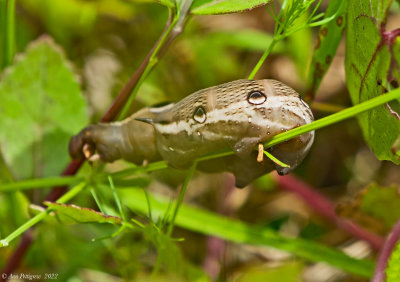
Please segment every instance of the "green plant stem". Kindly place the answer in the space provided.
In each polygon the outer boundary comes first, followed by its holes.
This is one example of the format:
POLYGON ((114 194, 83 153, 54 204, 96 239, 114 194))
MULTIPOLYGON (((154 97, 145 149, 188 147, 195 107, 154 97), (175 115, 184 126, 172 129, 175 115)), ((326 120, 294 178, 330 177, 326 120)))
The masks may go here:
POLYGON ((177 214, 181 205, 189 183, 194 173, 197 166, 197 161, 195 161, 190 168, 182 186, 181 190, 180 190, 178 198, 173 212, 173 215, 170 222, 167 233, 168 236, 171 236, 174 227, 177 214))
POLYGON ((126 221, 127 223, 127 219, 122 207, 121 202, 116 191, 113 181, 111 176, 108 176, 108 180, 113 194, 114 199, 117 205, 120 215, 125 223, 126 221))
POLYGON ((275 163, 282 167, 290 168, 290 165, 288 165, 284 163, 275 157, 267 151, 264 150, 264 154, 271 160, 275 163))
POLYGON ((15 0, 0 0, 0 26, 1 24, 0 33, 3 37, 2 46, 2 58, 1 69, 3 69, 11 64, 12 64, 15 54, 15 0))
POLYGON ((254 79, 255 76, 270 53, 275 45, 278 41, 275 36, 272 41, 266 50, 263 54, 259 61, 258 61, 256 65, 248 77, 249 80, 254 79))
POLYGON ((164 46, 167 39, 170 35, 178 20, 178 16, 176 15, 175 15, 172 20, 165 32, 162 35, 149 59, 149 62, 146 66, 144 71, 138 82, 136 87, 133 89, 132 93, 129 98, 122 110, 119 116, 119 119, 123 119, 127 114, 131 104, 133 101, 139 89, 145 78, 146 78, 158 61, 157 57, 161 47, 164 46))
POLYGON ((336 113, 320 119, 308 124, 295 128, 291 130, 275 136, 264 144, 265 147, 270 147, 303 134, 311 131, 315 130, 337 123, 346 119, 350 118, 384 104, 395 99, 400 99, 400 88, 397 89, 359 104, 336 113))
MULTIPOLYGON (((177 7, 176 12, 170 21, 168 27, 163 33, 153 51, 149 59, 149 62, 146 66, 144 71, 137 84, 124 107, 120 115, 119 114, 119 119, 126 117, 130 106, 134 99, 140 86, 147 77, 154 67, 158 62, 160 58, 165 52, 167 48, 178 35, 182 33, 187 17, 189 10, 193 0, 183 0, 181 6, 177 7)), ((171 13, 169 18, 171 19, 171 13)))
POLYGON ((21 181, 8 183, 0 184, 0 192, 8 192, 33 189, 50 187, 54 186, 58 186, 75 184, 83 180, 83 178, 78 176, 65 176, 63 177, 53 177, 38 179, 32 179, 21 181))
POLYGON ((98 197, 94 187, 91 187, 90 190, 92 196, 95 202, 101 213, 106 214, 106 213, 100 200, 99 197, 98 197))
MULTIPOLYGON (((19 227, 4 239, 0 241, 0 247, 8 246, 10 242, 23 233, 31 227, 35 225, 45 218, 49 213, 52 209, 46 209, 29 220, 19 227)), ((74 187, 69 191, 66 193, 55 202, 59 203, 65 203, 74 197, 78 194, 86 187, 86 183, 82 182, 74 187)))
MULTIPOLYGON (((276 18, 274 11, 267 8, 269 13, 274 19, 276 23, 275 24, 273 40, 256 65, 248 77, 248 79, 254 79, 255 76, 268 56, 275 44, 294 33, 304 28, 309 27, 313 27, 317 26, 322 25, 336 18, 342 7, 343 2, 335 14, 330 17, 323 19, 319 21, 311 22, 323 17, 323 13, 313 17, 322 1, 320 0, 316 6, 311 14, 309 19, 303 24, 293 29, 290 28, 293 23, 294 19, 291 17, 290 12, 286 10, 286 6, 290 4, 287 0, 283 2, 278 16, 276 18), (283 17, 283 23, 281 20, 283 17)), ((295 1, 295 4, 299 5, 301 1, 295 1)))
POLYGON ((7 11, 7 54, 6 59, 7 57, 7 65, 11 65, 13 61, 15 54, 15 0, 8 0, 7 11))
POLYGON ((153 218, 151 210, 151 206, 147 191, 143 188, 143 192, 144 192, 147 204, 148 210, 148 217, 152 223, 153 219, 153 218))
POLYGON ((122 178, 133 175, 134 174, 146 172, 146 173, 150 172, 157 171, 168 168, 168 166, 165 161, 160 161, 152 163, 151 163, 145 166, 138 166, 131 168, 130 168, 109 174, 115 179, 116 178, 122 178))

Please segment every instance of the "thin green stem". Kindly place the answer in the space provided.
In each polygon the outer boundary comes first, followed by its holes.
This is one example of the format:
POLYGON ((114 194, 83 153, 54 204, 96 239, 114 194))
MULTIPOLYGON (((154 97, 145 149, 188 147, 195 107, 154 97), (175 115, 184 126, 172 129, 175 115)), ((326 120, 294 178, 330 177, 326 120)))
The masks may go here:
POLYGON ((194 173, 197 166, 197 161, 195 161, 190 168, 186 177, 182 185, 173 213, 173 215, 170 222, 167 233, 168 236, 171 236, 174 227, 177 214, 181 205, 189 183, 194 173))
POLYGON ((116 203, 120 214, 124 222, 127 222, 126 216, 124 212, 122 207, 121 202, 117 193, 111 176, 108 176, 108 180, 114 197, 116 203))
POLYGON ((0 247, 5 247, 9 245, 9 243, 19 236, 31 227, 35 225, 46 217, 48 213, 48 210, 45 210, 32 218, 19 227, 13 232, 4 239, 0 241, 0 247))
POLYGON ((7 65, 11 65, 13 61, 15 54, 15 3, 16 5, 15 0, 8 0, 7 11, 7 48, 6 46, 7 52, 6 58, 7 60, 7 65))
POLYGON ((100 200, 94 188, 95 187, 91 187, 90 191, 92 196, 95 201, 95 202, 101 213, 106 214, 105 210, 104 210, 100 200))
POLYGON ((87 182, 82 182, 80 183, 71 189, 56 201, 56 203, 65 203, 72 199, 73 198, 77 195, 82 191, 83 191, 87 184, 85 183, 87 182))
POLYGON ((334 19, 337 15, 341 8, 341 6, 335 14, 335 15, 317 22, 310 22, 310 20, 316 20, 324 16, 322 13, 316 16, 314 16, 318 8, 322 1, 320 0, 312 12, 308 20, 303 24, 297 27, 298 28, 291 29, 294 22, 299 16, 293 16, 295 11, 300 10, 300 15, 306 12, 308 8, 302 7, 303 3, 302 1, 292 1, 290 6, 286 7, 289 2, 285 0, 282 4, 281 9, 277 17, 273 15, 272 11, 267 7, 269 13, 271 14, 275 21, 274 35, 273 40, 264 53, 248 77, 248 79, 253 79, 259 70, 271 51, 275 44, 280 41, 294 33, 306 27, 311 27, 321 25, 330 21, 334 19))
POLYGON ((146 200, 148 208, 148 217, 151 222, 153 221, 152 213, 151 208, 151 206, 148 194, 146 190, 144 188, 143 191, 145 195, 146 200))
MULTIPOLYGON (((4 239, 0 241, 0 247, 8 246, 11 241, 12 241, 23 233, 28 229, 35 225, 45 218, 49 213, 52 210, 48 208, 35 216, 29 220, 19 227, 4 239)), ((57 200, 57 203, 65 203, 74 197, 78 194, 86 187, 86 183, 82 182, 74 187, 57 200)))
POLYGON ((163 52, 164 47, 169 45, 173 40, 177 36, 182 32, 190 7, 192 4, 193 0, 184 0, 181 6, 178 1, 178 6, 175 11, 170 8, 170 19, 172 14, 174 11, 175 12, 172 19, 169 24, 168 28, 162 35, 159 41, 149 59, 149 62, 144 71, 137 84, 137 85, 133 91, 119 116, 120 120, 126 116, 130 106, 134 99, 140 86, 147 77, 159 60, 159 54, 163 52))
POLYGON ((118 178, 122 178, 133 175, 134 174, 146 172, 146 173, 150 172, 157 171, 168 168, 168 166, 165 161, 160 161, 152 163, 151 163, 145 166, 138 166, 124 170, 109 174, 115 179, 118 178))
POLYGON ((272 41, 254 68, 248 77, 248 79, 254 79, 254 78, 256 74, 259 70, 273 48, 278 41, 275 37, 274 37, 272 41))
POLYGON ((14 58, 15 52, 15 0, 0 0, 0 33, 2 36, 1 48, 2 50, 2 56, 1 69, 3 69, 12 63, 14 58))
POLYGON ((282 167, 290 168, 290 165, 288 165, 284 163, 275 157, 270 153, 269 152, 264 150, 264 154, 272 161, 282 167))
POLYGON ((313 122, 293 129, 275 136, 264 144, 263 146, 270 147, 305 133, 325 127, 355 116, 364 112, 372 109, 376 107, 384 104, 395 99, 400 99, 400 88, 397 89, 359 104, 336 113, 320 119, 313 122))
POLYGON ((119 119, 123 119, 127 114, 131 104, 133 101, 141 85, 158 61, 157 57, 161 47, 165 44, 176 24, 178 20, 178 15, 175 15, 172 20, 172 21, 169 25, 167 30, 162 34, 162 36, 154 50, 145 69, 136 86, 133 91, 124 107, 119 116, 119 119))
POLYGON ((0 192, 8 192, 33 189, 50 187, 57 186, 61 186, 75 184, 83 180, 83 178, 78 176, 65 176, 61 177, 51 177, 39 179, 32 179, 16 182, 0 184, 0 192))

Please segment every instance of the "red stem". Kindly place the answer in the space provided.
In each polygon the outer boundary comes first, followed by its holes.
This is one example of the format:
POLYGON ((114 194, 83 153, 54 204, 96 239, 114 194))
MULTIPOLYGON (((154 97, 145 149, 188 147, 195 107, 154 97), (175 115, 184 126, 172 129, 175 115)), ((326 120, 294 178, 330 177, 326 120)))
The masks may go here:
POLYGON ((399 220, 394 227, 391 232, 386 238, 386 240, 382 248, 378 259, 377 264, 374 275, 371 281, 374 282, 382 282, 386 281, 386 275, 385 271, 387 267, 388 261, 389 260, 394 248, 396 247, 397 242, 399 242, 400 238, 400 220, 399 220))
POLYGON ((306 202, 320 215, 330 220, 339 228, 358 238, 367 242, 375 249, 378 250, 383 246, 384 239, 380 236, 368 231, 351 220, 339 217, 335 212, 335 205, 331 201, 321 194, 314 188, 292 175, 280 176, 275 173, 275 178, 278 184, 283 189, 295 193, 306 202))

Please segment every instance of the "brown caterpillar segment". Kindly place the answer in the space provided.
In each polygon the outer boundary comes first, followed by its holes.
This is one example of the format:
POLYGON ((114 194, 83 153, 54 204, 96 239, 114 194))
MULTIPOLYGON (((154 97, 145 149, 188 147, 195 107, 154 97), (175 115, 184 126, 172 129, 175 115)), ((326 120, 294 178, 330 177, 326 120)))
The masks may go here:
POLYGON ((103 161, 111 161, 121 158, 140 164, 144 159, 152 161, 162 157, 171 167, 188 168, 196 158, 221 149, 232 148, 236 154, 221 158, 199 163, 199 169, 208 172, 229 171, 235 174, 237 187, 243 187, 256 178, 275 169, 281 174, 286 174, 295 168, 305 157, 313 142, 315 132, 309 132, 268 149, 270 153, 283 162, 290 165, 290 169, 281 167, 265 157, 261 163, 257 162, 256 144, 265 142, 277 134, 314 121, 309 107, 293 89, 278 81, 265 79, 266 80, 238 80, 198 91, 188 96, 179 102, 162 108, 148 108, 141 110, 122 122, 107 124, 91 125, 72 138, 70 144, 70 152, 72 156, 81 156, 85 143, 88 154, 97 151, 103 161))
MULTIPOLYGON (((84 149, 89 150, 92 155, 97 153, 102 161, 107 162, 112 162, 121 158, 137 164, 142 164, 144 160, 152 161, 160 159, 156 146, 154 131, 152 127, 134 119, 138 117, 151 119, 155 117, 159 109, 155 108, 144 108, 121 122, 105 123, 90 125, 82 130, 79 134, 71 138, 69 145, 69 151, 71 156, 76 159, 83 157, 84 149)), ((172 104, 162 108, 164 110, 173 105, 172 104)))

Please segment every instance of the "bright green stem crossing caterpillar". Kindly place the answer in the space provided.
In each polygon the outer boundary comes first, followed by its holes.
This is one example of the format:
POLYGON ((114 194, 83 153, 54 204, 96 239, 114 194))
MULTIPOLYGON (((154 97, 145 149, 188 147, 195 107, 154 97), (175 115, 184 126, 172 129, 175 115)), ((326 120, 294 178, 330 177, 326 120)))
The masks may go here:
POLYGON ((157 108, 144 108, 121 122, 103 123, 88 126, 71 139, 69 149, 72 157, 77 158, 84 156, 91 159, 95 156, 108 163, 121 158, 139 164, 146 160, 151 161, 163 159, 172 167, 184 169, 189 168, 195 159, 211 152, 230 147, 236 154, 199 163, 198 169, 207 172, 230 171, 236 176, 236 187, 244 187, 256 178, 275 169, 281 174, 287 174, 303 160, 313 143, 314 132, 309 132, 268 149, 268 152, 290 167, 282 167, 265 157, 261 162, 257 161, 257 152, 253 148, 280 133, 313 122, 313 116, 309 107, 293 89, 278 81, 265 79, 266 80, 238 80, 195 92, 177 103, 157 108))

